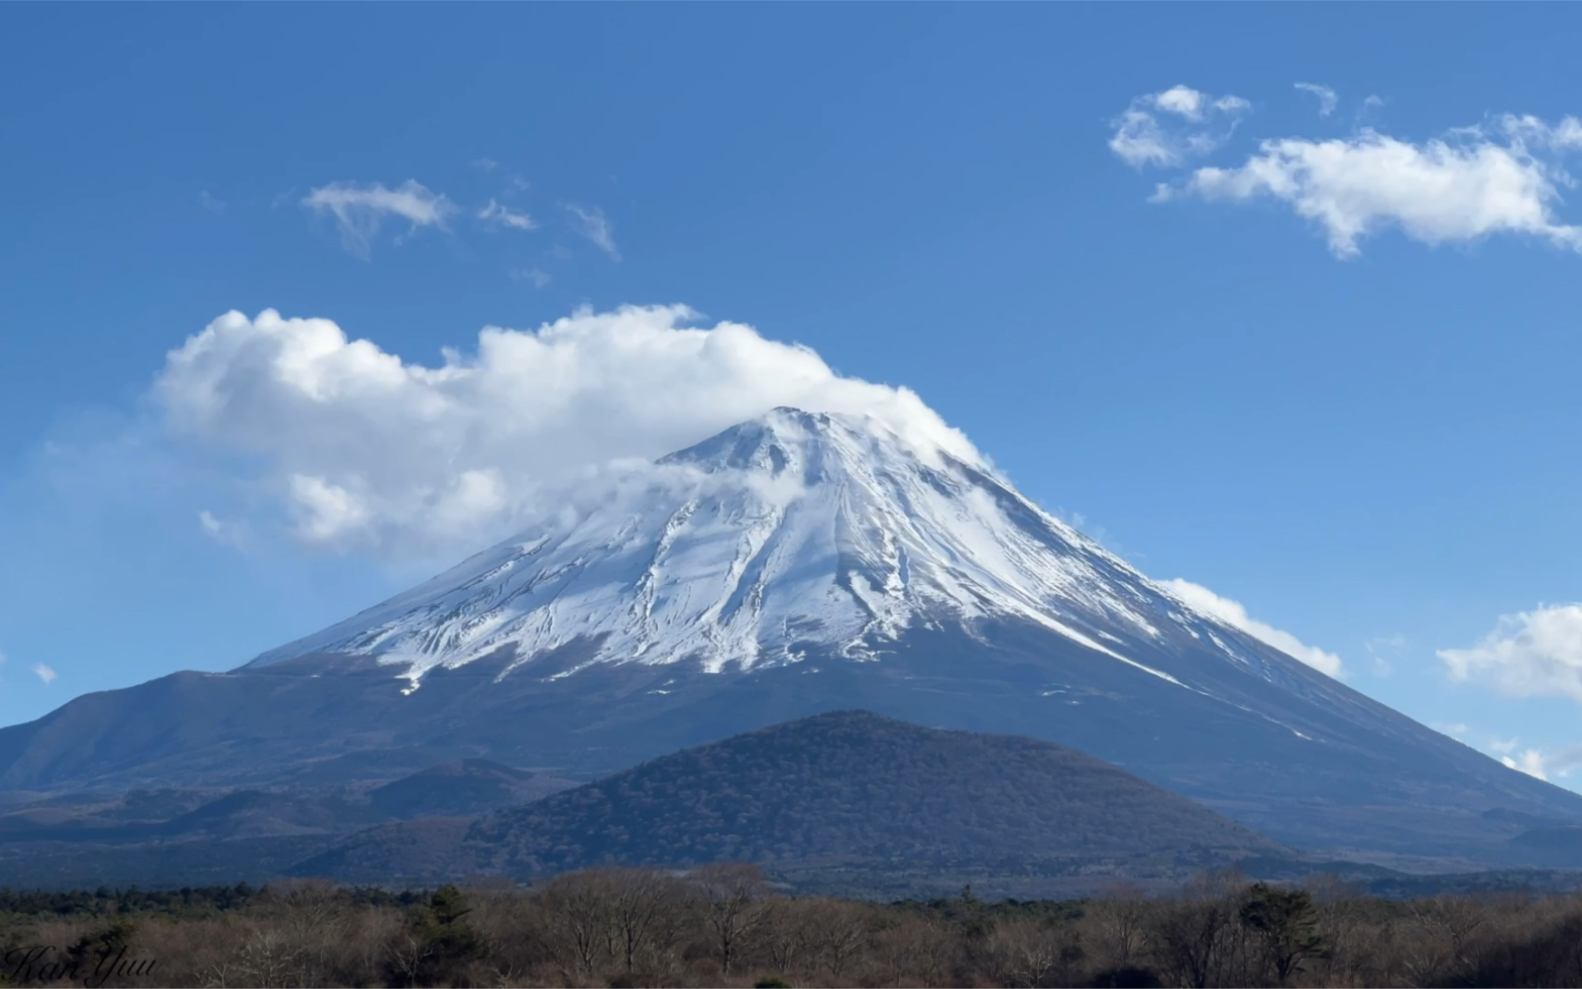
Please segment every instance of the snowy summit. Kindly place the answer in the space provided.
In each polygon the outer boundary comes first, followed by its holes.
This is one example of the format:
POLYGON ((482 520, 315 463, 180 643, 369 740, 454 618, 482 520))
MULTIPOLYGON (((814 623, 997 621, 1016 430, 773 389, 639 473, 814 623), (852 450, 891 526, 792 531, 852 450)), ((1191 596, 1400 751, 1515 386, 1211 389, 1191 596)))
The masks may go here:
POLYGON ((1153 639, 1165 623, 1193 634, 1206 620, 1094 543, 1024 498, 986 464, 906 440, 876 418, 779 408, 658 461, 644 484, 618 486, 587 506, 548 519, 385 604, 252 661, 257 667, 307 653, 370 654, 404 666, 414 685, 435 665, 458 666, 513 646, 518 664, 580 638, 599 642, 590 662, 697 663, 709 673, 797 662, 813 644, 854 661, 869 660, 910 627, 966 626, 991 616, 1029 619, 1097 652, 1168 679, 1117 651, 1113 625, 1153 639))

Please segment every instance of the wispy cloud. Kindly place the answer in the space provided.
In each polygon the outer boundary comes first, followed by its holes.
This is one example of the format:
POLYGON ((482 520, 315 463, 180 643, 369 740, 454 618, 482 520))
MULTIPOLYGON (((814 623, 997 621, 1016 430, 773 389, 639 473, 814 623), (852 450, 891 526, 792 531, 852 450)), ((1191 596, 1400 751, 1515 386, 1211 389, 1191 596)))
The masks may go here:
POLYGON ((1460 723, 1434 725, 1435 729, 1491 756, 1507 767, 1545 781, 1552 774, 1565 777, 1572 769, 1582 766, 1582 745, 1545 752, 1542 748, 1530 746, 1523 748, 1518 737, 1507 738, 1460 723))
POLYGON ((31 670, 44 684, 49 685, 57 678, 57 673, 50 667, 42 663, 34 665, 31 670))
POLYGON ((509 277, 514 281, 530 283, 536 289, 542 289, 552 281, 552 276, 539 268, 516 268, 509 271, 509 277))
POLYGON ((1488 682, 1510 696, 1569 696, 1582 702, 1582 603, 1556 606, 1540 606, 1533 611, 1501 616, 1493 631, 1469 649, 1444 649, 1437 652, 1452 680, 1488 682))
POLYGON ((1506 755, 1501 757, 1501 762, 1509 768, 1514 769, 1541 780, 1548 779, 1543 753, 1537 749, 1527 749, 1513 755, 1506 755))
POLYGON ((205 190, 199 192, 198 197, 199 204, 206 210, 212 213, 221 214, 225 212, 227 205, 224 201, 205 190))
POLYGON ((445 230, 446 220, 458 210, 446 196, 433 192, 414 180, 409 180, 397 188, 390 189, 379 183, 368 185, 340 182, 313 189, 301 201, 302 205, 317 212, 333 214, 337 222, 343 246, 357 256, 367 260, 373 242, 385 218, 392 216, 407 220, 411 225, 409 233, 430 225, 445 230))
POLYGON ((1315 647, 1306 645, 1294 635, 1251 617, 1243 605, 1233 600, 1222 597, 1205 587, 1182 579, 1174 579, 1161 582, 1173 595, 1190 607, 1234 627, 1312 667, 1334 678, 1343 678, 1347 673, 1339 656, 1315 647))
POLYGON ((614 260, 620 261, 620 253, 613 239, 613 226, 599 207, 584 207, 577 204, 567 204, 566 209, 576 218, 578 231, 602 250, 614 260))
POLYGON ((1334 112, 1338 105, 1338 95, 1332 88, 1323 85, 1303 82, 1294 83, 1294 88, 1311 94, 1317 97, 1319 101, 1319 116, 1328 117, 1334 112))
POLYGON ((1365 641, 1364 645, 1372 660, 1372 675, 1379 678, 1386 678, 1392 675, 1394 671, 1393 657, 1397 656, 1409 646, 1409 641, 1404 634, 1396 633, 1388 636, 1378 636, 1365 641))
POLYGON ((1321 229, 1334 256, 1356 258, 1363 239, 1391 227, 1426 245, 1472 242, 1498 233, 1536 237, 1563 248, 1582 251, 1582 228, 1559 220, 1560 189, 1574 183, 1561 164, 1563 156, 1582 147, 1582 123, 1572 116, 1553 126, 1530 116, 1506 115, 1484 125, 1456 129, 1439 138, 1413 142, 1365 128, 1349 137, 1319 140, 1298 137, 1264 140, 1242 165, 1233 168, 1201 167, 1181 183, 1158 186, 1154 201, 1188 198, 1234 203, 1267 200, 1283 203, 1321 229))
POLYGON ((470 166, 486 173, 492 173, 495 169, 499 167, 499 162, 487 157, 480 157, 469 162, 470 166))
POLYGON ((221 520, 208 510, 203 510, 198 513, 198 519, 202 530, 208 537, 221 544, 245 550, 247 539, 247 528, 244 523, 221 520))
POLYGON ((1508 754, 1496 754, 1500 761, 1509 768, 1515 769, 1542 780, 1548 780, 1552 777, 1567 778, 1574 771, 1582 767, 1582 745, 1574 745, 1549 750, 1530 747, 1517 751, 1513 748, 1508 754))
POLYGON ((1582 743, 1559 748, 1550 752, 1546 758, 1546 763, 1550 770, 1561 776, 1567 776, 1572 772, 1578 769, 1582 769, 1582 743))
POLYGON ((520 230, 532 230, 538 226, 530 215, 512 210, 491 198, 486 206, 477 212, 477 217, 491 227, 504 226, 520 230))
POLYGON ((1213 97, 1181 84, 1167 90, 1134 98, 1126 110, 1111 122, 1114 132, 1109 142, 1110 149, 1132 166, 1177 166, 1190 158, 1209 154, 1229 138, 1237 123, 1252 107, 1248 101, 1236 96, 1213 97))

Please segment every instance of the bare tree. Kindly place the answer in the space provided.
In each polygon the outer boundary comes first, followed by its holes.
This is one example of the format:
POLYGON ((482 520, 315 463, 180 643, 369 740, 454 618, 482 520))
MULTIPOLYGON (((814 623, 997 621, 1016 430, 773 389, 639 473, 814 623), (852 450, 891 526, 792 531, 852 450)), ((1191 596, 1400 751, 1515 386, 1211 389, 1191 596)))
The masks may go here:
POLYGON ((794 899, 777 902, 760 932, 759 936, 767 961, 778 972, 787 973, 796 965, 803 963, 808 953, 808 915, 811 901, 794 899))
POLYGON ((722 974, 729 974, 743 944, 759 930, 768 918, 771 905, 767 899, 768 885, 761 868, 745 863, 719 863, 701 867, 691 872, 690 877, 700 895, 706 923, 718 952, 722 974))
POLYGON ((613 917, 616 894, 609 873, 601 870, 591 870, 562 875, 550 881, 539 896, 557 954, 564 958, 569 954, 572 969, 589 977, 610 953, 613 946, 613 917))
POLYGON ((868 910, 861 904, 845 900, 826 899, 814 901, 815 906, 805 914, 805 940, 812 960, 838 983, 844 976, 853 960, 863 951, 869 940, 871 922, 868 910))
POLYGON ((986 947, 993 975, 997 983, 1004 986, 1032 988, 1050 984, 1061 965, 1061 947, 1044 924, 1029 919, 1019 919, 995 925, 988 937, 986 947))
POLYGON ((681 892, 675 879, 660 871, 649 869, 632 869, 609 873, 613 894, 610 909, 610 918, 625 971, 633 972, 639 959, 669 948, 675 939, 678 915, 683 908, 681 892))
POLYGON ((1414 984, 1424 985, 1452 979, 1465 980, 1474 973, 1476 966, 1473 956, 1474 938, 1490 920, 1491 912, 1487 904, 1468 897, 1438 896, 1409 904, 1416 935, 1409 944, 1406 965, 1414 984))
POLYGON ((1199 877, 1188 885, 1177 898, 1159 903, 1150 913, 1149 937, 1154 955, 1170 982, 1199 989, 1214 984, 1236 980, 1225 978, 1238 945, 1235 935, 1240 927, 1237 918, 1246 884, 1238 873, 1199 877))
POLYGON ((1129 968, 1140 954, 1145 940, 1147 903, 1140 888, 1131 883, 1118 883, 1110 887, 1105 896, 1092 904, 1087 912, 1101 948, 1103 961, 1111 969, 1129 968))

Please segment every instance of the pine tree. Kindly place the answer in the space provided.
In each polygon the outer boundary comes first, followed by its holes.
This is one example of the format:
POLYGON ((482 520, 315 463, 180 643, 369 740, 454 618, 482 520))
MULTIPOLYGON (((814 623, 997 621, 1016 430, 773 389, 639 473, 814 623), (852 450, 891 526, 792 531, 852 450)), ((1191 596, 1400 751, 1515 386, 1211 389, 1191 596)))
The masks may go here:
POLYGON ((1279 985, 1286 986, 1306 958, 1323 956, 1328 952, 1325 940, 1317 931, 1318 914, 1309 893, 1302 890, 1283 891, 1257 882, 1249 889, 1249 897, 1240 910, 1240 918, 1243 924, 1259 936, 1274 967, 1279 985))

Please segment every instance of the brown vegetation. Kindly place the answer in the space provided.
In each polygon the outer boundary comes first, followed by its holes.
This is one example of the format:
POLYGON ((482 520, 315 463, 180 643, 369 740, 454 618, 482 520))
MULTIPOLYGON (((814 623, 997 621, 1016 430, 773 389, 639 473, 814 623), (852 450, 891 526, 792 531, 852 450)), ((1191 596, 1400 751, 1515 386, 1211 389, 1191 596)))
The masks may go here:
POLYGON ((0 935, 8 952, 5 975, 20 984, 79 984, 106 958, 123 959, 103 985, 240 986, 640 986, 1582 986, 1582 896, 1507 895, 1394 901, 1365 897, 1329 878, 1277 889, 1230 872, 1201 877, 1173 895, 1151 898, 1124 886, 1087 901, 985 902, 971 896, 891 903, 777 895, 753 866, 725 864, 680 873, 651 870, 593 870, 570 873, 527 890, 499 881, 400 895, 302 881, 265 888, 154 894, 0 894, 0 935))

